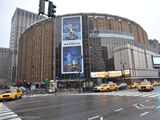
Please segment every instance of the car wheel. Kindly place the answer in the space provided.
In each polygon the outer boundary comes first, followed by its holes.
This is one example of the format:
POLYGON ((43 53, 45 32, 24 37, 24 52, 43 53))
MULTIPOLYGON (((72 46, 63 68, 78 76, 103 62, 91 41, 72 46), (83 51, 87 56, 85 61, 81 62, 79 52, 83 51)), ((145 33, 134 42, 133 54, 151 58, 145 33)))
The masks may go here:
POLYGON ((21 99, 23 97, 21 96, 18 98, 21 99))
POLYGON ((107 88, 107 92, 110 92, 109 88, 107 88))
POLYGON ((16 101, 18 98, 16 94, 15 99, 16 101))
POLYGON ((117 88, 114 90, 117 91, 117 88))

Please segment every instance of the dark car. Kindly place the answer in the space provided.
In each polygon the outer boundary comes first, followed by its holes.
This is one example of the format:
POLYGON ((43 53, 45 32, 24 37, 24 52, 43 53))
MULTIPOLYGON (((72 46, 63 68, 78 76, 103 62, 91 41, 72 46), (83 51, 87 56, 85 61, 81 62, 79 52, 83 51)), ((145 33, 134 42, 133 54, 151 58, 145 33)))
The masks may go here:
POLYGON ((118 87, 119 90, 127 89, 127 86, 129 86, 125 83, 121 83, 118 87))

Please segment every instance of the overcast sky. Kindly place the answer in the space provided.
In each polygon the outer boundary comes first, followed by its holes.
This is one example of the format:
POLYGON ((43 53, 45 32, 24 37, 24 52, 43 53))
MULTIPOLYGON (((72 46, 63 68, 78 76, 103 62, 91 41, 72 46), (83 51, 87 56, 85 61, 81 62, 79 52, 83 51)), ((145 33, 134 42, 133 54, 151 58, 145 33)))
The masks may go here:
MULTIPOLYGON (((95 13, 93 12, 100 13, 104 13, 109 14, 116 15, 127 18, 134 21, 144 28, 144 29, 148 34, 148 38, 151 39, 156 39, 160 41, 160 0, 49 0, 52 1, 57 6, 56 13, 57 15, 61 15, 71 13, 95 13)), ((0 18, 0 47, 9 47, 10 35, 11 23, 11 19, 16 8, 17 7, 36 13, 38 13, 39 1, 40 0, 0 0, 0 13, 1 11, 0 18)))

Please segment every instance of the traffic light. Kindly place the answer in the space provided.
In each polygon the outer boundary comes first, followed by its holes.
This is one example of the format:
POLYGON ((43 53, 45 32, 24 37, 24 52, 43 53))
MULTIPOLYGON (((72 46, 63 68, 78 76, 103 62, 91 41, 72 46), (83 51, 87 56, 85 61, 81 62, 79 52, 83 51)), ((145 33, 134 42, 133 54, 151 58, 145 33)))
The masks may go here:
POLYGON ((49 0, 48 11, 48 17, 53 17, 51 18, 55 17, 56 9, 55 11, 56 6, 50 1, 49 0))
POLYGON ((45 14, 45 0, 40 0, 39 3, 39 14, 45 14))

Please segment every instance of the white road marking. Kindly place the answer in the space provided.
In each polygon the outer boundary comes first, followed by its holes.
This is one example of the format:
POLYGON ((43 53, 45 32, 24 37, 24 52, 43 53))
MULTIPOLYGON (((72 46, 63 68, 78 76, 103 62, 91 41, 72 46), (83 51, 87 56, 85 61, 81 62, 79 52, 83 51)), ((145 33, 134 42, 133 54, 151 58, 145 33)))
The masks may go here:
POLYGON ((14 114, 14 112, 6 112, 8 113, 4 113, 0 114, 0 117, 3 116, 11 114, 14 114))
POLYGON ((145 102, 149 102, 151 100, 145 100, 145 102))
POLYGON ((88 118, 88 120, 92 120, 97 118, 101 116, 93 116, 95 117, 88 118))
POLYGON ((21 118, 14 118, 12 119, 8 119, 11 120, 21 120, 21 118))
POLYGON ((12 111, 6 106, 3 104, 2 104, 0 108, 0 120, 7 120, 5 119, 9 120, 7 119, 14 120, 21 120, 21 118, 19 118, 17 114, 16 114, 12 111))
POLYGON ((145 112, 141 114, 139 115, 142 116, 143 116, 149 113, 150 112, 145 112))
POLYGON ((4 109, 0 109, 0 113, 2 111, 10 110, 6 108, 7 109, 2 108, 4 109))
POLYGON ((17 114, 13 114, 11 115, 5 116, 1 116, 1 120, 10 119, 17 117, 19 116, 17 114))
POLYGON ((117 112, 123 110, 123 108, 122 108, 115 110, 115 112, 117 112))
POLYGON ((11 112, 11 110, 2 110, 4 111, 0 111, 0 113, 11 112))
POLYGON ((100 117, 100 120, 103 120, 103 117, 100 117))
POLYGON ((138 104, 133 104, 133 106, 134 106, 138 109, 143 109, 145 107, 141 104, 136 103, 138 104))

